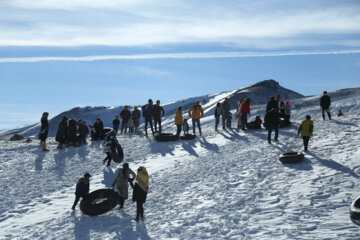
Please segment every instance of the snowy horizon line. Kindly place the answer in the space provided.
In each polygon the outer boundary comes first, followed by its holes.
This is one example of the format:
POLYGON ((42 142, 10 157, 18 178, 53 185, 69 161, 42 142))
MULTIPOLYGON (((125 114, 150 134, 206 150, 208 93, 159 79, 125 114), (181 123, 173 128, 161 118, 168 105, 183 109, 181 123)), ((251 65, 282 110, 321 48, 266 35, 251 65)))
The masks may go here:
POLYGON ((51 56, 45 57, 27 57, 5 58, 0 58, 0 63, 25 63, 55 61, 89 62, 95 61, 118 60, 135 60, 158 59, 195 59, 228 58, 239 58, 262 57, 294 56, 317 55, 327 55, 350 54, 356 54, 360 53, 360 49, 356 49, 352 50, 323 51, 302 51, 280 52, 196 52, 174 53, 156 53, 150 54, 116 55, 100 55, 86 56, 74 57, 70 56, 66 57, 51 56))

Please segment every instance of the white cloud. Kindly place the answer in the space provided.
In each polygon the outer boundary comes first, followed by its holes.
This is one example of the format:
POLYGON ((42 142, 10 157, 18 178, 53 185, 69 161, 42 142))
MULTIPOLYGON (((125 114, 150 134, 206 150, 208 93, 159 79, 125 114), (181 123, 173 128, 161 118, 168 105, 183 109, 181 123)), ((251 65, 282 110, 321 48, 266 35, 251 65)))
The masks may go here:
POLYGON ((327 45, 334 42, 346 47, 348 43, 360 45, 357 34, 360 34, 360 4, 351 5, 341 4, 322 6, 304 7, 312 4, 303 5, 293 0, 294 6, 288 6, 286 1, 277 0, 271 1, 231 1, 227 2, 209 1, 197 1, 193 3, 186 1, 165 1, 143 0, 139 1, 97 0, 41 0, 35 1, 15 0, 6 2, 0 10, 0 46, 73 46, 96 45, 121 46, 136 46, 169 44, 202 43, 232 44, 239 47, 272 49, 284 47, 295 47, 313 45, 327 45))
MULTIPOLYGON (((9 58, 0 58, 0 63, 20 63, 25 62, 29 63, 34 62, 61 61, 68 61, 75 62, 79 61, 84 62, 100 61, 115 60, 135 60, 158 59, 194 59, 221 58, 238 58, 261 57, 289 56, 314 55, 325 55, 348 54, 360 54, 360 49, 356 50, 330 51, 295 51, 289 52, 285 51, 281 52, 200 52, 178 53, 170 53, 148 54, 119 55, 97 55, 93 56, 71 57, 31 57, 9 58)), ((154 71, 154 70, 143 68, 141 71, 148 74, 159 74, 163 75, 168 73, 154 71)))

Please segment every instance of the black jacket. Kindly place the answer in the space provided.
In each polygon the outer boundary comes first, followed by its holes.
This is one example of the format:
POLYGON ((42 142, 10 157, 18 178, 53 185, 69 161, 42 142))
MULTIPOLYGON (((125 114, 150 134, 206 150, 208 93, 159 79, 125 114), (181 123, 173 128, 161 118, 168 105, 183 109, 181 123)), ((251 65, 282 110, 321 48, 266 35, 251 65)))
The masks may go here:
POLYGON ((60 143, 64 143, 66 141, 67 133, 67 121, 65 120, 64 122, 64 120, 59 123, 57 132, 56 137, 56 141, 58 141, 60 143))
POLYGON ((163 108, 163 107, 155 105, 153 108, 153 112, 154 118, 161 118, 161 112, 163 116, 165 113, 164 109, 163 108))
POLYGON ((128 121, 131 116, 131 115, 130 111, 126 110, 122 110, 120 114, 120 116, 124 121, 128 121))
POLYGON ((84 197, 88 192, 89 194, 89 184, 90 184, 88 180, 87 180, 83 177, 81 177, 78 182, 76 186, 76 190, 75 193, 76 196, 84 197))
POLYGON ((147 196, 147 192, 145 192, 136 182, 133 190, 133 194, 132 199, 134 203, 135 201, 145 203, 146 201, 147 196))
POLYGON ((264 124, 266 127, 267 128, 270 126, 275 126, 279 125, 280 120, 279 119, 279 113, 274 107, 273 109, 267 112, 264 119, 265 123, 264 124))
POLYGON ((49 129, 49 123, 47 117, 42 117, 41 120, 41 128, 40 139, 44 140, 45 139, 47 138, 49 129))
POLYGON ((267 105, 266 110, 266 112, 270 111, 271 109, 275 108, 276 111, 280 111, 279 110, 278 102, 275 100, 270 100, 267 105))
POLYGON ((117 128, 120 124, 120 120, 118 119, 114 119, 113 122, 112 122, 114 127, 117 126, 117 128))
POLYGON ((155 106, 147 104, 142 107, 143 113, 143 117, 146 119, 151 119, 153 116, 153 111, 154 113, 153 107, 155 106))
POLYGON ((132 113, 132 119, 135 121, 140 119, 140 111, 138 110, 134 110, 132 113))
POLYGON ((95 123, 93 126, 93 127, 96 133, 97 132, 101 133, 102 132, 104 128, 103 123, 102 121, 98 122, 100 123, 96 122, 95 123))
POLYGON ((78 130, 80 135, 83 136, 87 135, 89 132, 89 131, 87 126, 82 124, 82 125, 79 126, 78 130))
POLYGON ((325 109, 329 108, 329 107, 331 104, 331 100, 329 96, 328 95, 324 96, 326 95, 323 95, 320 100, 320 104, 323 109, 325 109))

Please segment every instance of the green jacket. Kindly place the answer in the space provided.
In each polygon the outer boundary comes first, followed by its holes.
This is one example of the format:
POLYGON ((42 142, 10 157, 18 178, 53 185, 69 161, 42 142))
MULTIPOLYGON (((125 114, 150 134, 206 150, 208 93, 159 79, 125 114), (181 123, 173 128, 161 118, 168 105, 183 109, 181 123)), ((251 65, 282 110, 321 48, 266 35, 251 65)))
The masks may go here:
POLYGON ((300 134, 300 132, 302 137, 307 136, 313 136, 313 129, 314 131, 313 121, 311 120, 303 120, 298 129, 298 132, 296 133, 300 134))
POLYGON ((119 168, 117 175, 112 184, 112 188, 113 187, 116 185, 119 190, 121 198, 127 199, 128 197, 128 180, 130 177, 131 174, 133 179, 137 178, 136 177, 136 174, 129 168, 126 174, 124 176, 123 169, 124 168, 119 168))

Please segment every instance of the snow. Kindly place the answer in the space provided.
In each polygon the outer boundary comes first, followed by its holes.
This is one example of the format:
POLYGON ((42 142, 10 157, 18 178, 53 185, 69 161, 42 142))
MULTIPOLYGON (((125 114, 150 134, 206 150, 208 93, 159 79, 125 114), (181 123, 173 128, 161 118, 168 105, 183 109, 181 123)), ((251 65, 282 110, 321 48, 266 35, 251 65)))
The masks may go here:
MULTIPOLYGON (((360 116, 360 89, 349 89, 331 93, 333 120, 322 120, 318 102, 320 95, 293 100, 292 119, 295 123, 289 128, 280 129, 279 143, 267 144, 267 131, 263 129, 245 132, 227 131, 214 132, 214 118, 211 113, 201 120, 203 136, 198 136, 194 141, 156 142, 152 137, 146 138, 140 135, 117 135, 125 153, 125 160, 133 170, 145 165, 150 175, 150 189, 145 207, 145 221, 134 222, 136 207, 129 198, 125 203, 125 208, 121 210, 117 207, 104 215, 91 217, 82 214, 78 206, 76 211, 71 211, 77 178, 87 172, 92 174, 90 190, 111 186, 119 165, 112 163, 110 168, 102 166, 104 156, 100 142, 90 142, 84 146, 57 150, 54 136, 48 139, 49 152, 42 152, 37 139, 31 142, 0 140, 0 189, 3 193, 0 197, 0 239, 356 239, 359 235, 359 228, 349 219, 349 205, 359 194, 360 163, 359 136, 360 116), (279 154, 290 151, 302 151, 302 139, 296 135, 297 127, 306 114, 310 114, 315 121, 315 133, 309 144, 309 152, 305 154, 304 163, 282 165, 278 160, 279 154), (340 107, 347 114, 343 117, 335 117, 340 107)), ((218 100, 235 93, 231 92, 204 96, 205 107, 213 106, 218 100)), ((165 116, 163 128, 165 132, 175 132, 177 128, 173 124, 173 114, 165 116)), ((168 111, 192 102, 195 98, 188 101, 165 104, 168 111)), ((252 118, 259 113, 263 117, 265 105, 252 106, 252 118)), ((96 110, 107 114, 109 109, 96 110)))

